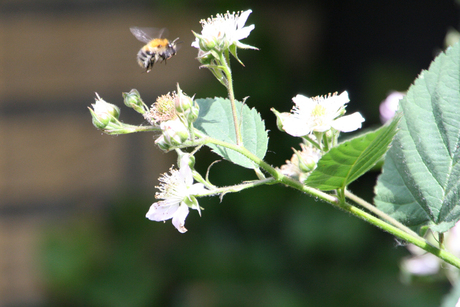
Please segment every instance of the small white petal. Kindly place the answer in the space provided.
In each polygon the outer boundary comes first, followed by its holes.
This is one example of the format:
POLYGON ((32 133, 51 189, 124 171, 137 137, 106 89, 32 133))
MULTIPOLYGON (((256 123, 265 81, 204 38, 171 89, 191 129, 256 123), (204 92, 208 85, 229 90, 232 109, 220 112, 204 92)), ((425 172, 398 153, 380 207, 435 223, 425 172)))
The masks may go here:
POLYGON ((205 187, 204 184, 200 183, 194 183, 188 190, 189 194, 194 195, 196 195, 204 193, 208 191, 205 187))
POLYGON ((299 94, 292 98, 292 99, 295 104, 299 107, 307 106, 313 104, 313 100, 303 95, 299 94))
POLYGON ((185 220, 189 212, 189 208, 186 204, 182 203, 179 207, 172 219, 173 224, 179 232, 184 233, 188 230, 184 227, 185 225, 185 220))
POLYGON ((343 116, 335 120, 331 124, 333 128, 339 131, 345 132, 349 132, 354 131, 362 127, 362 123, 365 120, 359 112, 356 112, 350 115, 343 116))
POLYGON ((167 199, 167 200, 162 201, 152 204, 149 210, 146 215, 147 218, 153 221, 164 221, 170 219, 175 215, 176 215, 179 208, 179 206, 180 202, 167 199))
POLYGON ((332 112, 336 112, 341 108, 347 103, 350 101, 348 95, 347 91, 345 91, 340 94, 341 95, 334 95, 330 97, 327 98, 327 107, 330 111, 332 114, 332 112))
POLYGON ((237 31, 234 38, 232 38, 236 41, 238 41, 240 40, 248 37, 250 33, 255 27, 256 26, 252 25, 241 29, 237 31))
MULTIPOLYGON (((249 10, 242 12, 238 19, 237 28, 238 29, 239 29, 243 28, 249 16, 252 12, 252 10, 249 10)), ((255 26, 253 25, 252 25, 253 27, 255 26)))

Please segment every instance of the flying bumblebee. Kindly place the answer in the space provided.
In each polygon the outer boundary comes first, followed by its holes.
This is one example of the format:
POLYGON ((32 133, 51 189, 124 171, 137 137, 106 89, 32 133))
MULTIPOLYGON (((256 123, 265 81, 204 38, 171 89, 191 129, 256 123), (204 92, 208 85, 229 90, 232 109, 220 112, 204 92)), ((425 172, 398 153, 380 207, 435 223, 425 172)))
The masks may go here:
POLYGON ((147 73, 152 69, 154 63, 159 62, 165 62, 177 53, 178 48, 176 43, 179 38, 177 38, 171 42, 167 39, 162 37, 165 31, 164 28, 159 30, 154 28, 147 28, 131 27, 130 30, 133 35, 140 41, 146 43, 139 51, 137 55, 137 60, 139 65, 143 68, 145 68, 147 73))

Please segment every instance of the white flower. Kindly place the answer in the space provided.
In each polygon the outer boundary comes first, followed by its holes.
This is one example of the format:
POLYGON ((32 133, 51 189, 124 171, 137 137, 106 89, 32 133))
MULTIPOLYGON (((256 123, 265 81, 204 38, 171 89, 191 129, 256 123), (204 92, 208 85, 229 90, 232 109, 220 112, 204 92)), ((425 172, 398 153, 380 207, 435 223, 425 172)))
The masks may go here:
POLYGON ((342 116, 345 112, 345 104, 349 102, 348 93, 345 91, 339 95, 336 93, 332 95, 309 98, 302 95, 298 95, 293 98, 295 105, 288 116, 285 116, 282 121, 282 128, 289 134, 293 136, 304 136, 313 132, 326 132, 332 128, 342 132, 348 132, 356 130, 360 128, 364 119, 359 112, 354 113, 346 116, 342 116))
POLYGON ((185 162, 180 164, 181 166, 179 170, 170 168, 170 175, 166 173, 160 178, 160 187, 156 187, 161 191, 156 194, 156 198, 162 200, 153 204, 152 205, 146 215, 147 218, 154 221, 164 221, 172 218, 172 222, 179 232, 183 233, 188 230, 184 227, 185 220, 189 212, 189 207, 200 212, 200 208, 197 200, 194 195, 200 194, 208 191, 201 182, 193 184, 192 170, 188 164, 185 162))
POLYGON ((244 27, 247 20, 252 11, 248 10, 246 11, 237 13, 233 12, 231 15, 228 11, 225 15, 219 14, 215 17, 208 18, 207 20, 201 20, 200 22, 203 27, 201 35, 195 34, 196 39, 192 44, 192 46, 201 50, 208 51, 211 49, 215 48, 220 51, 224 51, 234 44, 237 48, 250 49, 256 49, 258 48, 241 43, 240 40, 249 36, 250 32, 254 29, 254 25, 244 27))

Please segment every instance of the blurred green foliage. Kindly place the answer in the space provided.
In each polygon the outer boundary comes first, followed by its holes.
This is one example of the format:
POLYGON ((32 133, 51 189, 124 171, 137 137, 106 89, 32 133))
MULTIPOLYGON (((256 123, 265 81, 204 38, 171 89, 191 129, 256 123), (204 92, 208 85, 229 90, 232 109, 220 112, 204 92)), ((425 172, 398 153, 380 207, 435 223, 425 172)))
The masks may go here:
POLYGON ((394 239, 367 224, 293 190, 272 186, 224 197, 223 203, 219 204, 216 198, 203 199, 200 203, 205 209, 201 218, 192 211, 185 224, 189 230, 186 234, 179 234, 169 221, 162 223, 149 222, 144 216, 151 199, 134 196, 117 197, 107 208, 106 212, 94 212, 89 216, 76 216, 69 222, 49 229, 44 237, 42 259, 47 292, 52 306, 315 306, 434 306, 440 301, 442 293, 447 291, 446 285, 422 284, 416 286, 402 286, 398 280, 398 260, 407 253, 404 248, 397 248, 394 239))

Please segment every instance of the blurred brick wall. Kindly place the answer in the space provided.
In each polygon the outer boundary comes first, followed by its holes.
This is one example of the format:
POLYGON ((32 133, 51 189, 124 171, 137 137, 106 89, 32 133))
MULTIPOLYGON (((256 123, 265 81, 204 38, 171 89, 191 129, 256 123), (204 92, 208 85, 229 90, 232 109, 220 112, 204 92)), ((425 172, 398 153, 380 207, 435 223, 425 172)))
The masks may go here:
POLYGON ((143 122, 142 118, 123 106, 121 92, 137 88, 148 103, 152 103, 156 96, 175 90, 176 83, 180 81, 185 92, 210 74, 198 68, 195 51, 189 45, 193 38, 190 29, 199 29, 198 18, 189 12, 188 17, 154 14, 145 8, 133 9, 123 7, 59 11, 46 8, 46 4, 38 10, 26 7, 33 2, 23 1, 24 7, 16 5, 13 10, 0 11, 0 306, 35 306, 42 301, 36 254, 36 245, 41 228, 57 219, 69 217, 76 210, 85 210, 85 206, 96 206, 127 185, 135 185, 151 191, 153 203, 157 177, 174 163, 174 155, 165 155, 154 146, 151 133, 118 137, 103 135, 92 126, 87 106, 94 102, 94 91, 98 92, 104 99, 120 106, 122 119, 138 125, 143 122), (178 36, 184 43, 178 55, 166 65, 156 65, 151 73, 146 74, 137 66, 136 53, 142 45, 129 32, 129 26, 145 26, 168 27, 173 39, 178 36))

